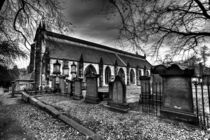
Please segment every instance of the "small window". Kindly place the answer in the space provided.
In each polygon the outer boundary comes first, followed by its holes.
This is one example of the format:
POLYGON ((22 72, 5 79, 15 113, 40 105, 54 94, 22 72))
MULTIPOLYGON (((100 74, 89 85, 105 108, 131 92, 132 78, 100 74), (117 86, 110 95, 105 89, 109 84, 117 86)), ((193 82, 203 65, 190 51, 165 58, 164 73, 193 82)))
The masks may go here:
POLYGON ((122 79, 125 83, 125 74, 123 69, 121 67, 118 72, 118 74, 122 79))
POLYGON ((146 76, 151 76, 149 74, 149 70, 146 71, 146 76))
POLYGON ((111 78, 111 71, 109 67, 106 67, 105 72, 105 84, 108 84, 111 78))
POLYGON ((131 84, 135 84, 135 74, 133 69, 131 69, 130 72, 130 80, 131 84))

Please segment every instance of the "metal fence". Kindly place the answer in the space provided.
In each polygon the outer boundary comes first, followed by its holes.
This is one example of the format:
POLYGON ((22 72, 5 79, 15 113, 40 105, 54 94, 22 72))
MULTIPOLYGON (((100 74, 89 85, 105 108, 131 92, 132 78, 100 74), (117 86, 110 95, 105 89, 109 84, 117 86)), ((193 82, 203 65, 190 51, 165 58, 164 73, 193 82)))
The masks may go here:
MULTIPOLYGON (((206 80, 199 80, 199 82, 197 81, 192 82, 193 105, 194 109, 194 115, 195 113, 199 121, 199 126, 204 129, 206 129, 210 128, 210 82, 206 80)), ((144 112, 158 116, 160 116, 160 111, 163 98, 162 97, 163 93, 162 92, 163 83, 159 82, 144 81, 141 85, 141 90, 140 101, 139 101, 141 108, 142 111, 144 112)))
POLYGON ((150 114, 154 114, 158 116, 160 115, 161 102, 162 96, 162 84, 160 82, 156 82, 151 84, 150 82, 143 82, 141 86, 141 94, 139 103, 141 104, 141 109, 142 111, 150 114))
POLYGON ((199 121, 199 125, 204 129, 206 129, 210 127, 210 120, 209 122, 210 116, 210 83, 208 82, 199 82, 195 81, 194 83, 193 81, 193 86, 192 92, 193 90, 193 96, 194 110, 196 114, 199 121))

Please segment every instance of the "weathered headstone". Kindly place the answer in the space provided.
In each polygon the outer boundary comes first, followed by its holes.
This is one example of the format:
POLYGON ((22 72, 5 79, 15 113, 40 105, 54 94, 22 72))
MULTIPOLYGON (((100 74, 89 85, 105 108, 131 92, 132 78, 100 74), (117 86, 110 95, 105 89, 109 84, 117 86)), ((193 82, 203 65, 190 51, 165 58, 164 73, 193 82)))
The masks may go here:
POLYGON ((68 80, 67 81, 67 95, 72 96, 72 81, 68 80))
POLYGON ((139 78, 141 82, 141 88, 140 101, 138 102, 143 103, 149 103, 151 96, 150 97, 151 93, 150 82, 150 77, 148 76, 142 76, 139 78))
POLYGON ((74 78, 73 84, 74 88, 73 86, 73 99, 78 100, 82 99, 83 98, 82 93, 82 79, 76 78, 75 80, 74 78))
POLYGON ((92 103, 97 103, 99 102, 98 93, 97 78, 99 77, 96 75, 89 75, 87 76, 86 77, 86 85, 87 83, 86 93, 85 102, 92 103))
POLYGON ((109 87, 110 97, 110 101, 108 101, 108 106, 113 109, 119 111, 124 112, 128 112, 129 107, 127 103, 126 102, 126 86, 124 82, 123 81, 120 76, 116 76, 114 82, 110 82, 109 87))
POLYGON ((175 64, 174 64, 169 67, 167 67, 160 65, 155 67, 153 71, 159 72, 159 73, 163 78, 163 99, 161 110, 160 109, 161 116, 183 121, 188 122, 192 124, 197 124, 198 122, 196 115, 194 114, 193 105, 192 87, 191 78, 194 74, 194 70, 182 67, 175 64))
POLYGON ((16 85, 14 80, 12 83, 12 97, 16 96, 15 95, 15 89, 16 85))
POLYGON ((61 94, 64 94, 65 92, 65 87, 64 78, 66 77, 63 76, 58 77, 60 78, 60 83, 59 81, 60 85, 59 83, 61 94))

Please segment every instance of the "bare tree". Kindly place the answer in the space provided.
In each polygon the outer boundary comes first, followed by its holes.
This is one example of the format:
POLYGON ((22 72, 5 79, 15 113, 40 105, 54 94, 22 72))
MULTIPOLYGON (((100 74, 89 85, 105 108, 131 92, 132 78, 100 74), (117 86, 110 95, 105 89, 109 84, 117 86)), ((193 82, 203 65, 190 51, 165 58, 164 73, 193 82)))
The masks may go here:
POLYGON ((13 41, 14 42, 8 41, 4 41, 0 42, 0 65, 7 65, 13 63, 15 59, 17 59, 19 57, 26 58, 27 56, 25 52, 18 47, 17 43, 13 41))
POLYGON ((0 23, 1 21, 1 30, 4 34, 4 38, 5 37, 9 40, 15 38, 20 39, 18 40, 26 41, 24 42, 30 44, 32 43, 36 28, 37 28, 41 20, 46 22, 47 25, 50 25, 51 28, 58 31, 62 32, 64 31, 68 31, 70 28, 71 23, 65 20, 62 11, 61 2, 56 0, 6 0, 8 1, 4 1, 3 5, 0 10, 1 14, 0 23))
POLYGON ((122 23, 121 30, 121 37, 126 38, 134 42, 139 42, 148 44, 153 47, 153 53, 157 55, 160 47, 170 47, 171 53, 177 54, 184 53, 193 50, 198 51, 197 47, 206 42, 208 42, 210 35, 210 30, 208 30, 210 21, 210 0, 181 0, 183 1, 175 0, 110 0, 110 2, 120 15, 122 23))
MULTIPOLYGON (((40 21, 44 21, 46 24, 51 26, 47 28, 50 28, 56 30, 60 32, 68 32, 70 28, 71 23, 65 20, 65 19, 62 12, 61 2, 57 0, 1 0, 0 5, 0 43, 1 41, 0 47, 4 46, 3 49, 1 47, 0 49, 5 51, 1 53, 0 54, 1 58, 6 58, 2 55, 6 54, 7 57, 10 61, 18 56, 25 56, 21 50, 18 44, 19 43, 24 43, 26 48, 29 50, 31 49, 26 46, 30 46, 33 41, 33 38, 35 34, 36 29, 40 23, 40 21)), ((1 60, 4 61, 4 59, 1 60)))

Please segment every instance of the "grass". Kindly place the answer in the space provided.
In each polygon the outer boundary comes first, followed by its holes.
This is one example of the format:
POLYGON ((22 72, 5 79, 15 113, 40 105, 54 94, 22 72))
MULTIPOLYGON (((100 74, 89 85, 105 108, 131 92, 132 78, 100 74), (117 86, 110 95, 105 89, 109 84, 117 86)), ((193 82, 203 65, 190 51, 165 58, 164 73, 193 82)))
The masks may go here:
POLYGON ((85 103, 81 100, 79 101, 70 99, 69 97, 59 96, 43 96, 41 97, 36 97, 40 100, 46 103, 59 108, 63 110, 66 114, 74 118, 75 118, 85 126, 91 129, 105 138, 103 139, 112 140, 134 140, 139 139, 137 140, 149 139, 147 140, 153 139, 157 140, 174 139, 184 140, 188 139, 193 140, 203 139, 205 135, 205 132, 199 128, 186 125, 187 124, 172 121, 158 118, 158 117, 150 115, 140 112, 133 111, 129 111, 129 113, 124 114, 116 112, 111 111, 106 108, 102 106, 103 103, 95 105, 85 103))

